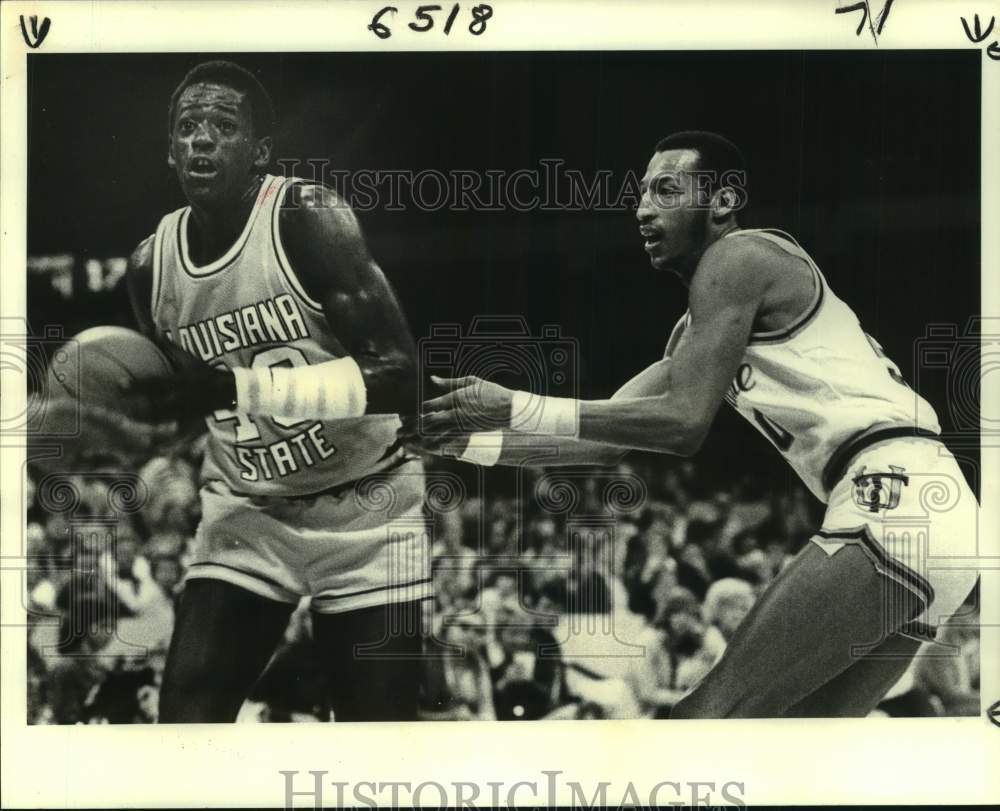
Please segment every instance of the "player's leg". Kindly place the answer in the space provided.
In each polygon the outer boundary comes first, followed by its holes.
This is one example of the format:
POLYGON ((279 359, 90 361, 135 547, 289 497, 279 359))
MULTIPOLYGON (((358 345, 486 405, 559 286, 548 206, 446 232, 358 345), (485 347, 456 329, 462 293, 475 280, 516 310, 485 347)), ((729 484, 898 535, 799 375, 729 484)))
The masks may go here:
POLYGON ((863 656, 835 677, 802 699, 785 712, 785 717, 864 717, 874 709, 894 684, 902 677, 920 646, 920 642, 915 639, 896 634, 887 639, 870 653, 863 656))
POLYGON ((331 678, 331 702, 335 721, 401 721, 416 720, 418 696, 422 672, 421 661, 422 649, 423 601, 410 601, 336 613, 313 613, 313 634, 331 678))
POLYGON ((313 635, 331 681, 330 699, 335 721, 415 720, 422 669, 422 640, 424 601, 432 595, 428 523, 423 511, 425 479, 420 460, 413 460, 360 482, 343 498, 319 498, 299 515, 299 524, 306 532, 301 545, 302 569, 307 572, 312 599, 313 635))
POLYGON ((294 604, 269 599, 224 581, 210 578, 195 578, 187 581, 177 614, 160 693, 159 721, 165 723, 231 722, 235 720, 241 705, 271 657, 287 626, 294 604))
POLYGON ((846 545, 831 556, 811 542, 766 590, 729 645, 722 659, 696 688, 676 705, 671 717, 777 717, 857 662, 864 652, 863 647, 877 645, 923 609, 918 597, 907 587, 879 572, 860 545, 846 545))

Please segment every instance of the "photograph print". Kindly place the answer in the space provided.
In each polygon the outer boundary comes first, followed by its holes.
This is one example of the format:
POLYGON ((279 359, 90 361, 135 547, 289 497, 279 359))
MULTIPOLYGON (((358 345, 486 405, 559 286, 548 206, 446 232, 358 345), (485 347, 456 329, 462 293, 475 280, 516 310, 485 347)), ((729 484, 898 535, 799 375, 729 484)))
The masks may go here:
POLYGON ((977 50, 871 51, 570 51, 29 54, 27 61, 27 341, 30 359, 26 529, 28 634, 27 723, 37 725, 177 723, 980 716, 978 589, 980 466, 980 55, 977 50))

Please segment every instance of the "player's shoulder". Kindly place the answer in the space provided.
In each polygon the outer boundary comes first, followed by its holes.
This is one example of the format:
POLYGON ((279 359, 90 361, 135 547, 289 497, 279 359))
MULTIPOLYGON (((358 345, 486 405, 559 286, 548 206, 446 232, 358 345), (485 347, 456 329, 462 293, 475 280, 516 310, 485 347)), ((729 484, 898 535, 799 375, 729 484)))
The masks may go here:
POLYGON ((289 184, 284 204, 289 208, 322 209, 333 208, 347 205, 341 196, 332 188, 321 183, 309 182, 294 182, 289 184))
POLYGON ((717 240, 708 247, 700 259, 691 283, 692 298, 699 295, 710 294, 714 297, 730 297, 738 299, 757 298, 773 283, 779 271, 776 265, 780 251, 766 240, 751 234, 741 234, 737 236, 728 236, 717 240))
POLYGON ((133 272, 152 271, 155 240, 155 232, 143 239, 132 252, 129 257, 127 264, 127 270, 133 272))
POLYGON ((741 268, 760 271, 774 267, 775 263, 784 260, 795 261, 794 257, 756 230, 733 231, 723 238, 717 240, 704 252, 701 262, 707 265, 726 265, 736 269, 741 268))
POLYGON ((370 265, 370 257, 359 225, 350 206, 333 189, 317 183, 294 183, 290 188, 280 210, 278 234, 292 268, 312 296, 318 299, 329 285, 353 278, 358 270, 370 265))
POLYGON ((354 236, 360 237, 360 230, 354 212, 344 198, 333 189, 320 183, 299 182, 290 184, 281 207, 280 216, 280 225, 283 233, 296 237, 310 238, 335 233, 342 238, 354 236))

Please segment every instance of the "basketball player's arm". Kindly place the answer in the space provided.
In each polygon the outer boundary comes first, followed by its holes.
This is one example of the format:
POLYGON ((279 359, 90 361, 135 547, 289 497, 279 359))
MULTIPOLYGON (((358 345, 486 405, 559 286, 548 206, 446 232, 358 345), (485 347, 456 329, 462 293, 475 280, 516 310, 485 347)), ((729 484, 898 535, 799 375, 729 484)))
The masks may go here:
POLYGON ((719 240, 706 251, 692 280, 689 298, 690 321, 682 341, 672 358, 670 389, 663 395, 616 401, 584 401, 579 406, 579 434, 581 438, 616 443, 639 449, 685 456, 693 455, 701 446, 743 358, 756 315, 762 303, 772 272, 766 253, 749 241, 719 240))
POLYGON ((139 244, 128 260, 125 279, 130 303, 140 332, 152 340, 157 340, 152 314, 153 258, 153 248, 155 235, 151 235, 139 244))
MULTIPOLYGON (((500 435, 471 437, 469 432, 459 432, 435 436, 420 433, 414 420, 404 420, 404 426, 400 431, 400 436, 411 450, 445 456, 453 456, 474 462, 478 461, 474 454, 470 457, 462 457, 472 442, 486 448, 492 441, 500 455, 490 463, 508 466, 567 466, 583 464, 613 466, 630 452, 630 448, 566 437, 527 435, 503 429, 500 435)), ((622 386, 612 395, 612 400, 665 394, 668 384, 670 358, 666 357, 646 368, 622 386)))
POLYGON ((773 274, 766 252, 747 240, 719 240, 707 250, 692 281, 689 299, 691 320, 670 362, 669 386, 664 394, 597 401, 583 401, 538 397, 469 378, 445 381, 450 393, 424 404, 426 431, 441 431, 457 425, 460 413, 466 421, 477 417, 496 420, 522 432, 569 437, 623 447, 688 456, 699 449, 742 359, 754 320, 773 274))
POLYGON ((281 209, 279 224, 283 244, 293 270, 309 295, 321 305, 330 330, 359 368, 366 395, 365 413, 415 413, 417 401, 416 370, 416 347, 405 316, 392 288, 381 269, 370 254, 354 213, 333 191, 321 186, 294 186, 294 203, 281 209))

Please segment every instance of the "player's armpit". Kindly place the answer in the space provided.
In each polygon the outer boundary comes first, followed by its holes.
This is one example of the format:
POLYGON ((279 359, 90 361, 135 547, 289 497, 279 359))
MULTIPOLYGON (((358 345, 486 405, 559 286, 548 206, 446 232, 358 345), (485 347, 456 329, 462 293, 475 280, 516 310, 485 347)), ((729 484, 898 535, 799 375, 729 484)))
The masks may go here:
POLYGON ((354 213, 333 191, 320 186, 293 186, 295 197, 281 209, 279 227, 284 249, 294 270, 308 295, 321 305, 330 329, 361 370, 367 392, 367 413, 417 413, 416 348, 407 321, 389 282, 370 254, 354 213))

